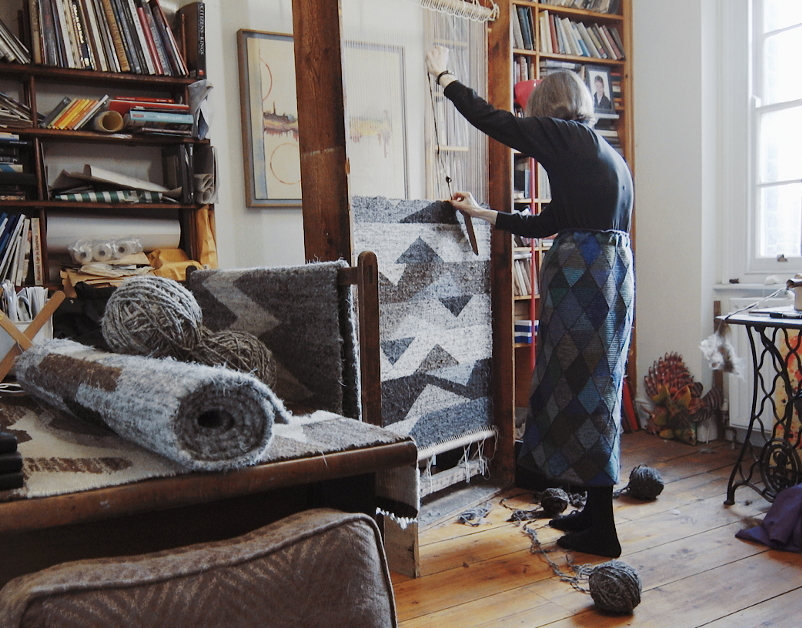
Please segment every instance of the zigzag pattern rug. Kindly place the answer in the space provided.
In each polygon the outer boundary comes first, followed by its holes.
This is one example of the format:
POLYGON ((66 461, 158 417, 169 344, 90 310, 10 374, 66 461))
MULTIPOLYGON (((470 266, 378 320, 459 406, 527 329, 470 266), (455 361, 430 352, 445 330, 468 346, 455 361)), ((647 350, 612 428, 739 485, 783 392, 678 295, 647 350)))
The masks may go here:
POLYGON ((413 437, 420 450, 491 428, 490 367, 492 350, 490 292, 490 226, 482 220, 474 224, 480 255, 474 255, 466 236, 463 221, 447 203, 422 200, 391 200, 381 197, 354 197, 352 201, 355 251, 374 251, 378 257, 379 277, 382 400, 383 425, 393 431, 413 437))

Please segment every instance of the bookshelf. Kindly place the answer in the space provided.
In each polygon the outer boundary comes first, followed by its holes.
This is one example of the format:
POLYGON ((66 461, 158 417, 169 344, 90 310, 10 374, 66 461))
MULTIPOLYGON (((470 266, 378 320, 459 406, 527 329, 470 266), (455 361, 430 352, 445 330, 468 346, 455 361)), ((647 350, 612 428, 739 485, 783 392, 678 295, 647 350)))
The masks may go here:
MULTIPOLYGON (((48 220, 64 216, 133 218, 137 220, 168 219, 180 224, 180 246, 191 259, 197 259, 199 245, 195 225, 196 213, 206 206, 196 202, 192 190, 192 155, 202 149, 211 150, 209 140, 196 138, 190 125, 152 127, 145 132, 125 127, 115 132, 94 131, 89 116, 81 128, 43 128, 42 118, 53 110, 54 95, 82 96, 86 101, 118 98, 152 102, 154 111, 169 100, 188 110, 191 86, 206 73, 192 64, 198 55, 187 54, 187 14, 179 13, 170 24, 156 0, 124 0, 116 3, 105 0, 20 0, 13 19, 9 18, 14 9, 4 8, 0 16, 5 27, 28 49, 30 62, 0 54, 0 90, 28 110, 28 119, 0 128, 0 132, 15 136, 23 177, 6 177, 8 195, 0 193, 0 211, 10 216, 23 216, 38 221, 43 271, 37 278, 32 262, 28 273, 15 285, 44 285, 55 288, 58 282, 48 252, 48 220), (183 182, 183 196, 162 196, 158 201, 127 203, 55 200, 51 187, 59 169, 51 163, 51 154, 63 159, 65 154, 104 167, 103 154, 113 157, 111 169, 124 173, 126 160, 134 155, 149 171, 163 173, 165 187, 170 178, 183 182), (53 30, 52 18, 71 6, 76 16, 71 24, 70 39, 82 29, 81 42, 73 48, 62 35, 68 32, 66 23, 60 22, 65 30, 53 30), (182 167, 166 165, 176 152, 187 159, 171 159, 170 164, 181 162, 182 167), (140 22, 131 21, 136 14, 140 22)), ((100 114, 110 103, 97 110, 100 114)), ((4 145, 0 135, 0 153, 4 145)))
MULTIPOLYGON (((632 169, 633 161, 631 98, 631 0, 554 0, 548 1, 510 0, 501 7, 507 11, 500 21, 500 27, 490 31, 491 48, 496 45, 498 54, 490 58, 490 75, 499 79, 506 75, 512 79, 508 90, 497 89, 494 104, 506 108, 513 107, 513 87, 518 81, 543 78, 550 70, 565 69, 576 71, 595 92, 595 77, 599 76, 610 106, 600 113, 596 129, 624 156, 632 169), (506 41, 506 54, 501 54, 506 41)), ((513 282, 513 326, 514 394, 516 407, 526 407, 537 348, 535 342, 527 343, 517 332, 520 320, 536 321, 538 317, 539 294, 534 290, 521 295, 513 282)), ((542 167, 526 156, 510 151, 508 184, 513 182, 507 205, 511 210, 538 213, 550 200, 548 180, 542 167)), ((519 258, 528 258, 531 281, 535 286, 540 263, 551 242, 547 239, 523 241, 512 239, 513 267, 519 258)), ((633 339, 629 365, 635 365, 633 339)), ((504 196, 497 191, 497 198, 504 200, 504 196)))

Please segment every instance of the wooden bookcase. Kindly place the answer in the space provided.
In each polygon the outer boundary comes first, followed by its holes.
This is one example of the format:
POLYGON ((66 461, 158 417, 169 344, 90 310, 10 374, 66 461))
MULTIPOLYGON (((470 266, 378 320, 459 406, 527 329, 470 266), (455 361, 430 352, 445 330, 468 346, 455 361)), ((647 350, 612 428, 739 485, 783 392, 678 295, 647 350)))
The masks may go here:
MULTIPOLYGON (((631 91, 631 0, 612 2, 614 13, 604 13, 567 5, 600 6, 604 3, 555 0, 555 4, 525 0, 510 0, 500 4, 501 14, 490 30, 489 74, 491 83, 491 102, 498 107, 513 110, 514 85, 518 80, 540 79, 552 68, 564 67, 578 71, 583 78, 599 73, 614 82, 606 85, 612 98, 613 111, 603 114, 596 128, 602 128, 611 143, 615 143, 633 170, 632 104, 631 91), (587 29, 594 25, 617 32, 619 46, 623 48, 623 58, 600 58, 555 51, 554 38, 549 51, 543 35, 553 36, 543 21, 556 25, 555 18, 587 29), (528 21, 532 40, 522 45, 517 33, 522 19, 528 21)), ((491 146, 491 160, 495 159, 498 167, 491 169, 491 204, 494 208, 537 213, 549 202, 548 185, 544 172, 533 160, 502 147, 491 146), (525 168, 527 175, 515 177, 515 172, 525 168), (520 190, 523 179, 528 183, 526 190, 520 190)), ((514 394, 516 407, 526 407, 537 348, 533 337, 533 343, 513 343, 514 394)), ((524 242, 511 241, 510 252, 513 257, 531 256, 532 281, 536 278, 542 257, 551 244, 549 238, 524 242)), ((539 296, 534 289, 531 294, 516 296, 513 289, 512 320, 523 318, 537 321, 539 296)), ((634 377, 634 337, 630 351, 630 380, 634 377)))
MULTIPOLYGON (((178 144, 197 146, 209 144, 209 140, 200 140, 193 137, 126 132, 104 133, 88 130, 62 130, 39 128, 35 119, 30 127, 0 129, 17 135, 30 143, 25 171, 35 174, 34 180, 26 189, 26 200, 0 200, 0 211, 10 214, 20 213, 39 218, 45 276, 45 285, 49 285, 47 274, 48 263, 47 230, 48 217, 64 214, 80 214, 88 216, 134 216, 144 220, 160 218, 177 219, 181 226, 180 246, 190 258, 197 259, 198 246, 194 215, 203 205, 168 202, 158 203, 106 203, 51 200, 48 188, 48 148, 69 146, 69 152, 80 156, 83 146, 102 145, 117 158, 133 147, 152 147, 163 155, 164 151, 178 144)), ((192 77, 110 72, 31 64, 0 62, 0 91, 16 87, 18 100, 41 114, 48 114, 48 106, 42 107, 40 95, 64 90, 96 92, 101 91, 113 95, 171 98, 180 103, 189 103, 189 87, 198 79, 192 77)), ((26 1, 19 12, 17 24, 6 24, 10 29, 17 25, 19 38, 30 47, 31 43, 28 10, 30 4, 26 1)), ((183 53, 185 37, 179 36, 178 41, 183 53)), ((185 30, 182 22, 179 31, 180 36, 185 30)), ((153 168, 162 170, 161 163, 153 168)))

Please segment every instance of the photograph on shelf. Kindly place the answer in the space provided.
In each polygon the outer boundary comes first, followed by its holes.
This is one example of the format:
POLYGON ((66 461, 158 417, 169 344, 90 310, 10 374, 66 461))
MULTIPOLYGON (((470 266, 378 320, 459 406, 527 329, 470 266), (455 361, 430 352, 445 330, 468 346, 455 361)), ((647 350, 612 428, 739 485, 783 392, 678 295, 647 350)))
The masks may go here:
POLYGON ((407 154, 406 141, 404 48, 396 46, 378 45, 347 41, 343 51, 343 80, 346 91, 356 96, 350 99, 347 113, 348 153, 350 164, 350 185, 362 195, 403 199, 407 197, 407 154))
POLYGON ((614 113, 613 98, 611 84, 610 70, 606 67, 594 66, 587 66, 585 75, 587 83, 593 97, 594 111, 598 113, 614 113))
POLYGON ((298 207, 301 203, 300 151, 299 145, 293 39, 291 35, 242 29, 238 31, 238 48, 246 201, 247 207, 298 207))

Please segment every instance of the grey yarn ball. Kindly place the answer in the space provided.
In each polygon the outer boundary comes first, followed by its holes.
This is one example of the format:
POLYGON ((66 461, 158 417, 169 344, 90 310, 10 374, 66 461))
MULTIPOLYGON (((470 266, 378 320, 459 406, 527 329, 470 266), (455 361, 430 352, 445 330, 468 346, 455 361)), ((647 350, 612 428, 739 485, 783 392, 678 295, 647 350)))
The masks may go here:
POLYGON ((272 352, 254 335, 244 331, 228 330, 212 332, 203 327, 201 341, 193 351, 191 357, 200 363, 212 366, 224 366, 230 369, 252 374, 270 387, 274 387, 276 380, 276 364, 272 352))
POLYGON ((657 470, 642 464, 637 466, 631 471, 627 488, 629 494, 636 498, 649 501, 654 500, 663 491, 664 483, 660 474, 657 470))
POLYGON ((156 276, 149 275, 126 279, 109 298, 101 324, 102 335, 109 346, 114 352, 127 354, 182 359, 186 353, 195 349, 201 339, 202 311, 193 294, 176 281, 156 276))
POLYGON ((604 611, 619 614, 631 613, 641 600, 642 583, 637 571, 625 562, 617 560, 613 560, 594 567, 589 576, 589 584, 590 594, 597 607, 604 611))

